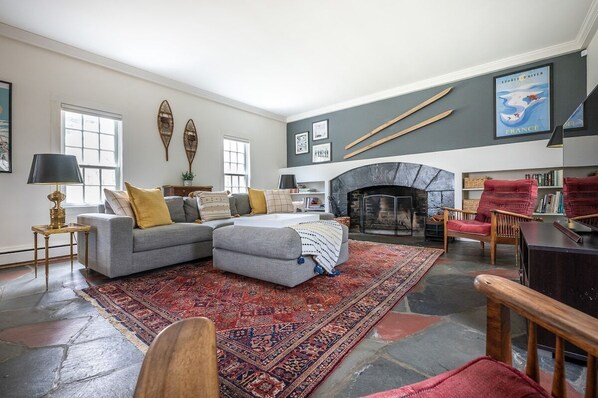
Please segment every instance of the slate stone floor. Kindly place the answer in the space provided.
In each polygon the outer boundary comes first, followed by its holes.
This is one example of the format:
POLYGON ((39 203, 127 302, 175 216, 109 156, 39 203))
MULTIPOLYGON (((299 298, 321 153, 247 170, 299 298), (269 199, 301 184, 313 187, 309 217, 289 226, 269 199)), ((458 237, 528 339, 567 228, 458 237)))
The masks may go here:
MULTIPOLYGON (((45 292, 44 273, 40 266, 39 278, 34 279, 32 265, 0 270, 0 397, 131 397, 144 355, 97 312, 96 308, 75 294, 73 290, 105 282, 105 278, 93 272, 87 278, 82 266, 77 263, 72 274, 69 262, 58 262, 50 266, 50 289, 45 292)), ((357 397, 415 382, 456 367, 484 353, 485 341, 485 299, 473 288, 473 280, 479 273, 490 273, 518 280, 513 247, 508 245, 499 249, 497 266, 489 266, 489 249, 482 253, 477 242, 457 242, 451 245, 449 253, 442 256, 417 286, 408 293, 352 351, 337 368, 313 393, 312 397, 357 397)), ((568 362, 566 369, 569 383, 569 397, 580 397, 585 385, 585 368, 568 362)), ((514 364, 521 369, 525 356, 525 324, 514 316, 513 333, 515 337, 514 364)), ((440 242, 424 242, 423 238, 402 238, 352 234, 352 239, 367 239, 395 243, 440 247, 440 242)), ((541 352, 542 382, 549 387, 552 367, 551 353, 541 352)))

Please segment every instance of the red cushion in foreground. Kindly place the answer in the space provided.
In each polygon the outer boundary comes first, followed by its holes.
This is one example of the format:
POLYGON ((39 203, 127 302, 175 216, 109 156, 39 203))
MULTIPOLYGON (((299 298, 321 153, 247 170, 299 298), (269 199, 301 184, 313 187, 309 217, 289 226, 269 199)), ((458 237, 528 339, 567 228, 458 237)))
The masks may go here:
POLYGON ((452 371, 446 372, 421 382, 388 391, 382 392, 367 396, 367 398, 400 398, 404 397, 433 398, 519 398, 552 397, 541 386, 519 371, 503 363, 488 357, 480 357, 452 371))
POLYGON ((485 235, 490 235, 491 224, 474 220, 447 220, 447 229, 449 230, 472 234, 485 235))

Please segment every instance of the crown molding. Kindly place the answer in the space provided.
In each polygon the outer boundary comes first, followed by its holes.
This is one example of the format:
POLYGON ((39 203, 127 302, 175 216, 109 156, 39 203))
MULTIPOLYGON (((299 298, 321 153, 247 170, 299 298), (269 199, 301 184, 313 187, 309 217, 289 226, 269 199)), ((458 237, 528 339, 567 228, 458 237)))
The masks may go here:
POLYGON ((593 0, 591 4, 584 20, 578 32, 577 39, 578 44, 579 42, 580 49, 586 49, 594 37, 598 28, 598 0, 593 0))
POLYGON ((273 113, 260 108, 231 99, 175 80, 164 77, 100 55, 57 41, 5 24, 0 23, 0 35, 5 37, 66 56, 86 62, 140 79, 204 99, 281 122, 286 122, 285 116, 273 113))
POLYGON ((286 118, 287 123, 296 121, 370 103, 442 85, 451 83, 521 65, 538 61, 544 59, 577 51, 581 49, 576 39, 568 42, 514 56, 483 64, 427 79, 387 90, 320 108, 299 114, 290 116, 286 118))

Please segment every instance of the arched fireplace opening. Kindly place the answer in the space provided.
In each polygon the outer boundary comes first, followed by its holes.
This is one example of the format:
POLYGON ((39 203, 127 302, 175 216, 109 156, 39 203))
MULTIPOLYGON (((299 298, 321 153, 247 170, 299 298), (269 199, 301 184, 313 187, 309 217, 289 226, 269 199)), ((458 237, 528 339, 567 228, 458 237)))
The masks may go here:
POLYGON ((454 207, 454 174, 445 170, 419 164, 400 162, 390 162, 363 166, 348 171, 331 180, 330 185, 331 201, 340 214, 351 218, 351 231, 356 232, 401 235, 424 235, 426 218, 437 213, 444 207, 454 207))

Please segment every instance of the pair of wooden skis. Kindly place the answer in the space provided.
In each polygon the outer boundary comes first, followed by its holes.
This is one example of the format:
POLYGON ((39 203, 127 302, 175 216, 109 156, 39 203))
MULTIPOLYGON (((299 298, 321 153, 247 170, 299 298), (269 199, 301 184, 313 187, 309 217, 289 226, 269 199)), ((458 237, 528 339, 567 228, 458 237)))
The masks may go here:
MULTIPOLYGON (((450 87, 432 97, 391 120, 379 126, 356 140, 345 146, 346 150, 358 144, 381 131, 403 119, 432 103, 447 95, 452 89, 452 87, 450 87)), ((376 141, 362 148, 345 155, 343 158, 347 159, 387 142, 440 120, 450 115, 454 110, 449 110, 421 122, 413 126, 409 127, 389 136, 376 141)))

